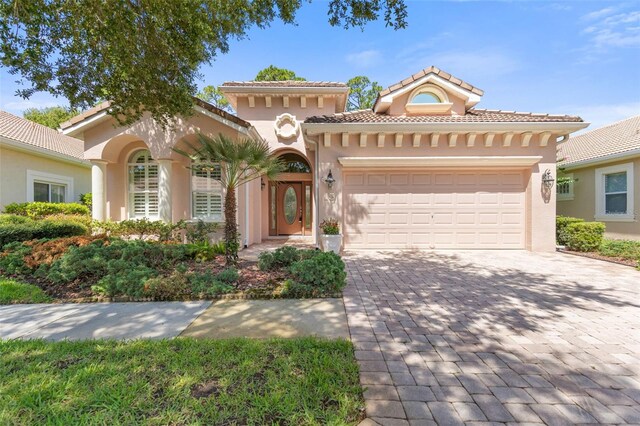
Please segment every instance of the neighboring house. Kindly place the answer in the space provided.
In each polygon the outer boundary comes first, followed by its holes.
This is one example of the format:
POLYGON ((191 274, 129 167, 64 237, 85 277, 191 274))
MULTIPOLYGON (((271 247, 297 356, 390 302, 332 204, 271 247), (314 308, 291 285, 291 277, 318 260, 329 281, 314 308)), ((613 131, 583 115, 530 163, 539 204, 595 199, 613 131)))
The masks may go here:
POLYGON ((542 251, 555 249, 555 192, 541 181, 545 171, 555 176, 556 140, 587 126, 579 117, 474 109, 484 92, 432 66, 381 92, 372 110, 344 112, 349 89, 344 83, 297 81, 263 82, 226 82, 220 87, 240 118, 198 100, 193 117, 176 119, 174 129, 165 131, 148 117, 122 128, 107 114, 108 104, 99 105, 62 125, 64 133, 85 140, 85 156, 93 165, 94 218, 115 220, 144 217, 169 221, 194 218, 223 221, 222 190, 216 178, 216 169, 208 171, 191 166, 188 160, 171 149, 194 139, 196 132, 265 139, 288 166, 276 183, 262 178, 240 188, 238 196, 238 216, 243 245, 251 245, 267 238, 288 235, 308 236, 316 242, 320 221, 331 216, 340 221, 345 248, 506 248, 542 251))
POLYGON ((570 138, 568 141, 559 144, 559 162, 558 166, 560 174, 568 178, 566 182, 557 187, 557 214, 582 218, 589 221, 601 221, 605 223, 607 236, 614 238, 640 239, 640 159, 640 115, 570 138))
POLYGON ((67 136, 47 127, 16 116, 4 111, 0 111, 0 212, 8 204, 15 202, 40 201, 55 202, 78 202, 80 195, 91 191, 91 178, 90 163, 83 158, 83 141, 67 136))

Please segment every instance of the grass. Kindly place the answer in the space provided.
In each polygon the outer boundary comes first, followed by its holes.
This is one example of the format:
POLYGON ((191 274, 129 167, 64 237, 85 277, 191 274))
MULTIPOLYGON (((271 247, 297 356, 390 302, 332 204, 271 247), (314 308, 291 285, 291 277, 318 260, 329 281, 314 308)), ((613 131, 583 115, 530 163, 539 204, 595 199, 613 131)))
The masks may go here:
POLYGON ((31 303, 43 303, 50 302, 51 298, 44 293, 41 289, 33 285, 19 282, 14 280, 2 278, 0 276, 0 304, 31 303))
POLYGON ((628 260, 640 260, 640 241, 624 240, 617 240, 605 239, 602 243, 598 251, 598 253, 604 256, 616 257, 628 260))
POLYGON ((158 341, 140 340, 127 342, 107 341, 56 342, 34 341, 0 341, 0 396, 0 425, 58 424, 141 424, 145 425, 178 424, 220 425, 247 424, 335 425, 356 424, 362 419, 363 398, 351 343, 343 340, 331 341, 312 338, 261 340, 234 339, 220 340, 179 339, 158 341))

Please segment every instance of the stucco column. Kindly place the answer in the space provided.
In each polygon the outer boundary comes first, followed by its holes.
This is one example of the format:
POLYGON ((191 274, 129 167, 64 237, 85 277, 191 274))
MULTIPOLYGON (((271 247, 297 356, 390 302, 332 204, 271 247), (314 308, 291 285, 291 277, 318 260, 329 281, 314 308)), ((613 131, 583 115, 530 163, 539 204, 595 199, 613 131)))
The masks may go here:
POLYGON ((172 165, 173 160, 169 159, 157 159, 158 167, 158 188, 159 218, 166 223, 172 223, 172 193, 171 189, 172 165))
POLYGON ((107 162, 99 160, 91 160, 92 168, 92 176, 91 180, 92 184, 92 216, 94 220, 102 221, 106 220, 106 170, 107 162))

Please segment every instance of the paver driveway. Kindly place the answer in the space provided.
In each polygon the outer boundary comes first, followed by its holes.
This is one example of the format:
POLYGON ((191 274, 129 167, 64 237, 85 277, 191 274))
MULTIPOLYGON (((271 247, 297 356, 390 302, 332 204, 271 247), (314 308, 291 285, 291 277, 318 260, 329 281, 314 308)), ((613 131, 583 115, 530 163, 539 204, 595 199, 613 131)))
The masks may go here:
POLYGON ((475 422, 571 424, 582 423, 640 423, 640 272, 628 267, 558 253, 540 254, 516 251, 470 251, 466 252, 362 252, 345 254, 349 283, 345 292, 345 303, 351 335, 357 350, 369 419, 382 424, 470 424, 475 422))

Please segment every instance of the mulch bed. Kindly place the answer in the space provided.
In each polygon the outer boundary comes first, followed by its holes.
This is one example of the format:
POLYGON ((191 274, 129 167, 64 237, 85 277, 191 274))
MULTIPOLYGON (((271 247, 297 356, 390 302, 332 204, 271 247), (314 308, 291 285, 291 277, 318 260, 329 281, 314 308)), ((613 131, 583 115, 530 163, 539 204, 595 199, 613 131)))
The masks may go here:
POLYGON ((573 251, 566 249, 558 249, 558 251, 564 253, 578 256, 585 257, 608 262, 613 263, 619 264, 636 268, 638 266, 638 262, 633 260, 626 259, 618 257, 614 257, 604 256, 596 252, 579 252, 573 251))

